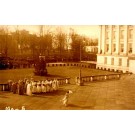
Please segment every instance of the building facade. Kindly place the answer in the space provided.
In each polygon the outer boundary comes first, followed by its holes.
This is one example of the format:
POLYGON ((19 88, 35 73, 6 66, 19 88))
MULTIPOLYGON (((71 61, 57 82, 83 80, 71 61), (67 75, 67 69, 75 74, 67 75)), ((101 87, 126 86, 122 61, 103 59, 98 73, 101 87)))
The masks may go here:
POLYGON ((135 26, 133 25, 101 25, 100 28, 99 40, 98 45, 97 64, 97 69, 110 70, 118 71, 129 72, 135 73, 135 26))

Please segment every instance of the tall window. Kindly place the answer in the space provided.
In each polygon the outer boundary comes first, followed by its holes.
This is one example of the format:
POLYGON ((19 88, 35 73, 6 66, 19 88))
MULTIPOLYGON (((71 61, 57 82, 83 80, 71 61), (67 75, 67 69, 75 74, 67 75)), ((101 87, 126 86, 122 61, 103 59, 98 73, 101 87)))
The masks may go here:
POLYGON ((128 46, 128 52, 131 53, 132 53, 132 43, 129 43, 128 46))
POLYGON ((128 25, 129 28, 133 28, 133 25, 128 25))
POLYGON ((124 30, 121 30, 120 33, 120 39, 124 39, 124 30))
POLYGON ((104 64, 107 64, 107 57, 104 57, 104 64))
POLYGON ((115 52, 116 50, 116 44, 113 44, 113 46, 112 51, 115 52))
POLYGON ((107 30, 109 27, 109 25, 106 25, 107 30))
POLYGON ((106 52, 110 51, 109 50, 109 44, 106 44, 106 52))
POLYGON ((116 31, 113 31, 113 39, 116 39, 116 31))
POLYGON ((106 35, 106 39, 109 39, 109 32, 107 30, 106 35))
POLYGON ((111 65, 114 65, 114 58, 112 58, 111 61, 111 65))
POLYGON ((124 25, 120 25, 120 28, 123 29, 124 27, 124 25))
POLYGON ((122 58, 119 58, 119 66, 122 66, 122 58))
POLYGON ((127 58, 127 67, 129 67, 129 60, 127 58))
POLYGON ((116 25, 111 26, 113 27, 114 30, 116 27, 116 25))
POLYGON ((124 43, 120 44, 120 52, 124 52, 124 44, 122 44, 124 43))
POLYGON ((128 37, 129 39, 133 39, 133 29, 129 29, 128 37))

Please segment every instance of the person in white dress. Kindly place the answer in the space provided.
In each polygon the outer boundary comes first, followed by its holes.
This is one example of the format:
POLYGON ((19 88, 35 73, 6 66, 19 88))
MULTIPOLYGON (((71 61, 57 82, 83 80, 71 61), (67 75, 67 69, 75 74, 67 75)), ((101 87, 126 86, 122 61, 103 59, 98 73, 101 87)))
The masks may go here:
POLYGON ((49 84, 49 80, 47 80, 45 81, 46 87, 46 92, 49 92, 49 88, 50 88, 49 84))
POLYGON ((42 89, 41 88, 41 82, 39 80, 37 83, 37 93, 41 93, 42 89))
POLYGON ((49 87, 50 85, 49 91, 52 92, 53 90, 52 85, 53 81, 51 79, 49 82, 49 87))
POLYGON ((59 85, 60 83, 58 79, 56 81, 56 90, 58 90, 59 89, 59 85))
POLYGON ((24 89, 24 93, 27 94, 27 86, 29 82, 28 78, 26 81, 25 79, 24 89))
POLYGON ((70 89, 68 92, 67 91, 63 99, 62 100, 63 105, 66 106, 68 105, 69 95, 73 93, 70 89))
POLYGON ((45 81, 42 81, 41 85, 42 91, 42 93, 46 93, 46 90, 45 81))
POLYGON ((55 92, 57 89, 56 83, 56 79, 54 79, 52 83, 52 87, 55 92))
POLYGON ((37 84, 34 80, 32 83, 32 93, 36 93, 37 91, 37 84))
POLYGON ((63 105, 66 106, 68 105, 69 93, 70 92, 66 92, 66 93, 63 99, 62 100, 63 105))
POLYGON ((69 84, 69 80, 67 78, 66 80, 66 84, 69 84))
POLYGON ((30 96, 32 95, 32 84, 29 82, 28 81, 26 94, 30 96))
POLYGON ((44 84, 45 90, 44 88, 46 94, 47 90, 47 87, 48 81, 46 80, 45 79, 44 84))

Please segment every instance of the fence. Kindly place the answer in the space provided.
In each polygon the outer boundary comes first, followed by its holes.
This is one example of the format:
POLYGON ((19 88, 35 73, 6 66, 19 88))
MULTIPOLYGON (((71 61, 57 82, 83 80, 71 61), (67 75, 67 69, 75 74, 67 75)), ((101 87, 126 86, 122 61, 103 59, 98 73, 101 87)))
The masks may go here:
POLYGON ((91 76, 87 76, 81 77, 82 81, 84 82, 88 82, 99 81, 103 81, 116 79, 120 79, 121 75, 122 74, 110 74, 106 75, 99 75, 91 76))
POLYGON ((2 84, 1 82, 0 84, 0 91, 8 91, 9 90, 9 86, 8 83, 2 84))
MULTIPOLYGON (((46 63, 46 67, 51 67, 64 66, 78 66, 79 68, 80 64, 79 62, 72 62, 74 63, 70 62, 72 63, 46 63)), ((34 64, 13 64, 13 69, 26 68, 33 68, 34 66, 34 64)), ((85 68, 89 68, 96 69, 96 63, 87 63, 83 62, 82 61, 81 66, 85 68)))
POLYGON ((59 85, 70 84, 70 78, 58 78, 60 79, 56 79, 59 81, 59 85))
POLYGON ((81 62, 83 63, 75 62, 73 63, 47 63, 46 65, 47 67, 51 67, 64 66, 78 66, 79 67, 81 63, 81 67, 87 68, 91 68, 96 69, 96 64, 94 63, 85 63, 81 62))

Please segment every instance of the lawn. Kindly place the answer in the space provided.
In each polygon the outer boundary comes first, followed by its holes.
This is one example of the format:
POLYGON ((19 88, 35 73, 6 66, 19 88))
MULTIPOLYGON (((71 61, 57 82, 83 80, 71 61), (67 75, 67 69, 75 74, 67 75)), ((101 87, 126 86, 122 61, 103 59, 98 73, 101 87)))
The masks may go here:
MULTIPOLYGON (((21 69, 16 69, 4 70, 0 70, 0 83, 4 83, 11 79, 12 80, 16 81, 20 79, 28 78, 32 78, 31 77, 35 79, 36 80, 42 80, 46 78, 57 78, 70 77, 71 79, 71 83, 74 83, 75 77, 77 77, 79 74, 79 67, 47 67, 48 72, 48 76, 35 76, 33 72, 34 70, 33 68, 21 69)), ((82 76, 97 75, 106 74, 110 74, 113 72, 99 70, 87 68, 82 68, 82 76)))

